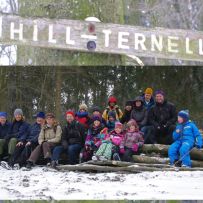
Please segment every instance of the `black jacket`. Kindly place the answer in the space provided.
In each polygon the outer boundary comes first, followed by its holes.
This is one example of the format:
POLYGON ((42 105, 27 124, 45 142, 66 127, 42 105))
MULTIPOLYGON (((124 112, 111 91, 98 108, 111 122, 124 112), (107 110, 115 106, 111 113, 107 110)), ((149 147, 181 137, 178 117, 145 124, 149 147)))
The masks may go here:
POLYGON ((120 122, 123 124, 126 123, 130 120, 131 116, 131 114, 132 110, 129 111, 125 110, 123 115, 121 119, 120 118, 120 122))
POLYGON ((11 123, 7 121, 5 121, 7 122, 3 125, 0 124, 0 139, 5 139, 5 138, 10 131, 11 127, 11 123))
POLYGON ((177 114, 175 105, 169 102, 165 101, 163 102, 165 103, 161 104, 156 103, 155 106, 150 109, 148 117, 149 124, 154 126, 156 129, 158 126, 163 127, 165 125, 166 127, 170 127, 171 125, 175 125, 177 120, 177 114))
POLYGON ((81 124, 77 121, 74 120, 72 123, 67 123, 62 132, 62 141, 61 141, 64 148, 68 148, 66 147, 70 144, 81 144, 83 147, 85 140, 85 130, 82 124, 81 124))

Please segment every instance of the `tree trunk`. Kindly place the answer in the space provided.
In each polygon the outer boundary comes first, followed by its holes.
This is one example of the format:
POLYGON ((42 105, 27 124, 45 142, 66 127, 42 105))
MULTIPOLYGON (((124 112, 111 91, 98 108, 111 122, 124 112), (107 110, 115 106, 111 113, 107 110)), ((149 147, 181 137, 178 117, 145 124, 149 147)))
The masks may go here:
MULTIPOLYGON (((155 144, 154 145, 150 144, 146 144, 142 146, 141 152, 146 154, 150 154, 154 152, 155 153, 160 153, 161 155, 168 156, 168 153, 169 145, 165 145, 155 144)), ((203 149, 199 150, 195 148, 194 147, 190 153, 191 159, 196 160, 198 160, 203 161, 203 149)))

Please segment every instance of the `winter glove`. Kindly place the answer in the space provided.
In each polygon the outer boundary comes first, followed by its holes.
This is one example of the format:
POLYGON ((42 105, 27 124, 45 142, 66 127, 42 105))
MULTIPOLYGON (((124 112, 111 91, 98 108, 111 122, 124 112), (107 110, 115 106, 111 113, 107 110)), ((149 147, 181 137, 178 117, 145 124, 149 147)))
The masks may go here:
POLYGON ((132 152, 137 152, 139 147, 138 144, 133 144, 132 150, 134 151, 132 152))
POLYGON ((125 153, 125 149, 123 148, 121 148, 119 152, 121 153, 119 154, 124 154, 125 153))

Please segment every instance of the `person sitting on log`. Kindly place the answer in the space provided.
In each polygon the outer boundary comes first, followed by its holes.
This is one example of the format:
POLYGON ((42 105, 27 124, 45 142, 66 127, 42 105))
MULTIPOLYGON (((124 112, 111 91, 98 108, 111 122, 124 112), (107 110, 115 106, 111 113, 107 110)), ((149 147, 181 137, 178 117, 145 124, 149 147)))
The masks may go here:
POLYGON ((102 121, 102 122, 106 127, 106 120, 102 117, 102 113, 100 108, 98 106, 94 106, 92 109, 91 123, 92 125, 93 121, 93 117, 96 116, 97 116, 101 117, 102 121))
POLYGON ((101 117, 97 116, 93 117, 93 123, 90 127, 88 131, 87 136, 85 142, 85 146, 84 150, 82 154, 82 158, 81 162, 85 162, 91 160, 93 155, 97 150, 101 144, 103 142, 100 142, 104 139, 105 135, 102 131, 105 127, 102 123, 101 117))
POLYGON ((201 149, 202 145, 202 138, 200 133, 195 123, 189 120, 189 112, 185 110, 183 110, 178 113, 178 125, 177 125, 175 130, 173 133, 173 138, 175 142, 169 147, 168 154, 170 159, 170 163, 171 165, 180 166, 182 163, 182 167, 191 167, 190 153, 191 149, 195 146, 199 149, 201 149))
POLYGON ((37 146, 31 154, 28 160, 27 159, 27 164, 26 166, 29 170, 37 162, 40 157, 40 156, 43 152, 43 157, 45 162, 48 164, 50 164, 51 160, 51 152, 56 145, 60 144, 62 131, 61 127, 57 121, 56 122, 55 115, 52 113, 47 113, 46 116, 46 123, 42 128, 39 135, 38 140, 39 145, 37 146))
POLYGON ((75 119, 84 126, 87 131, 91 122, 90 118, 88 114, 88 109, 87 105, 83 103, 84 104, 80 104, 79 106, 79 110, 75 115, 75 119))
POLYGON ((117 104, 117 100, 114 96, 110 96, 108 100, 108 105, 104 111, 102 115, 102 116, 105 120, 107 123, 108 119, 109 113, 110 112, 112 111, 115 112, 116 118, 116 120, 120 120, 122 118, 123 114, 121 110, 117 104))
POLYGON ((108 121, 106 123, 106 127, 108 128, 108 132, 110 132, 114 130, 115 129, 116 115, 114 111, 110 111, 108 114, 108 121))
POLYGON ((144 104, 145 108, 149 111, 155 104, 155 102, 153 96, 153 89, 151 88, 147 88, 144 93, 143 96, 144 104))
POLYGON ((135 120, 131 119, 127 124, 127 131, 124 136, 124 138, 121 143, 120 148, 120 154, 122 154, 122 160, 125 161, 129 162, 133 161, 132 156, 134 153, 138 153, 139 148, 143 146, 144 142, 143 136, 142 136, 143 134, 140 130, 139 132, 139 127, 136 122, 135 120))
POLYGON ((7 120, 7 113, 5 112, 0 112, 0 162, 1 160, 5 160, 5 159, 7 155, 5 154, 7 150, 6 149, 6 140, 5 138, 8 133, 9 132, 11 127, 11 123, 7 120))
POLYGON ((150 110, 148 116, 148 123, 151 127, 152 126, 150 134, 151 136, 151 141, 152 139, 154 143, 169 145, 173 142, 172 135, 173 131, 174 131, 177 118, 176 108, 175 105, 167 101, 165 97, 165 93, 161 90, 157 90, 155 93, 155 98, 156 104, 150 110))
POLYGON ((68 157, 68 164, 73 165, 78 164, 79 160, 79 155, 81 150, 84 146, 85 138, 85 129, 83 125, 80 122, 76 121, 74 112, 70 110, 69 109, 66 113, 66 120, 67 122, 64 128, 63 129, 62 134, 61 145, 55 147, 52 154, 52 160, 51 165, 54 169, 58 164, 58 161, 60 156, 63 151, 67 153, 68 157))
POLYGON ((125 105, 125 109, 122 117, 120 120, 120 121, 122 124, 126 124, 130 119, 132 110, 133 102, 134 101, 126 101, 125 105))
POLYGON ((34 124, 30 125, 28 130, 28 134, 26 138, 22 143, 21 145, 16 145, 14 152, 11 157, 8 163, 8 165, 5 164, 6 167, 4 168, 11 169, 20 169, 20 167, 24 166, 31 153, 35 148, 38 144, 38 139, 41 129, 45 123, 45 116, 44 112, 39 112, 36 116, 36 121, 34 124))
MULTIPOLYGON (((5 142, 5 147, 7 147, 8 155, 9 155, 8 162, 10 162, 12 157, 15 155, 15 150, 19 149, 22 146, 24 146, 28 135, 29 126, 30 126, 25 120, 25 116, 24 118, 22 109, 16 109, 14 112, 14 118, 9 131, 5 137, 4 136, 5 142)), ((12 169, 12 166, 8 166, 10 165, 6 162, 4 160, 2 163, 1 161, 1 166, 8 169, 12 169)))
POLYGON ((101 145, 94 156, 93 155, 92 160, 111 160, 111 159, 115 160, 120 161, 120 158, 119 153, 121 141, 123 140, 124 135, 123 131, 123 127, 122 123, 118 122, 116 122, 115 125, 115 130, 106 135, 104 140, 103 140, 101 145))

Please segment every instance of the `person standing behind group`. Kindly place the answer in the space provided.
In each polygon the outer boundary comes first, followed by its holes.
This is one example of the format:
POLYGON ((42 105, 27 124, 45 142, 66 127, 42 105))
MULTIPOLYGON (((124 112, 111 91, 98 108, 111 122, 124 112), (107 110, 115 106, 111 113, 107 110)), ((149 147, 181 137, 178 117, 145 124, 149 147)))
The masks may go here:
POLYGON ((56 146, 53 151, 52 158, 51 166, 55 168, 58 164, 58 162, 60 155, 63 151, 67 153, 68 157, 68 164, 73 165, 78 163, 79 161, 79 155, 81 150, 84 146, 85 138, 85 129, 83 125, 77 121, 75 119, 75 115, 73 111, 69 110, 66 113, 66 120, 67 122, 64 128, 63 127, 62 135, 61 144, 60 146, 56 146))
POLYGON ((5 137, 4 136, 5 142, 5 146, 7 149, 7 150, 9 157, 8 159, 9 161, 15 149, 17 145, 18 146, 22 145, 22 141, 23 143, 26 139, 28 134, 29 126, 29 125, 26 121, 25 123, 25 118, 23 115, 23 111, 20 109, 16 109, 14 112, 14 118, 9 131, 5 137))
POLYGON ((125 107, 123 115, 121 119, 120 120, 121 123, 124 124, 126 123, 130 120, 131 116, 132 109, 133 103, 133 101, 128 101, 125 103, 125 107))
POLYGON ((0 161, 2 160, 4 155, 7 155, 5 154, 4 154, 6 150, 5 148, 6 140, 5 138, 10 130, 11 126, 11 123, 7 121, 7 113, 5 112, 0 112, 0 161))
POLYGON ((109 119, 108 120, 109 112, 113 111, 114 113, 115 111, 116 119, 118 121, 122 118, 123 114, 121 110, 118 106, 117 104, 117 100, 114 96, 110 96, 108 100, 108 105, 104 111, 102 115, 102 117, 105 119, 106 123, 109 119))
POLYGON ((83 125, 84 125, 84 126, 87 131, 91 122, 90 118, 88 114, 88 109, 87 105, 83 103, 84 104, 80 104, 79 107, 79 111, 76 113, 75 118, 77 121, 83 125))
POLYGON ((143 98, 145 108, 149 111, 155 104, 155 102, 153 96, 153 89, 151 88, 147 88, 144 93, 143 98))
POLYGON ((4 163, 4 168, 11 169, 18 169, 26 164, 26 162, 29 157, 31 153, 35 148, 38 144, 38 137, 42 127, 45 123, 45 116, 44 112, 39 112, 36 116, 36 122, 32 125, 30 125, 28 130, 28 134, 25 140, 20 141, 16 146, 14 152, 11 157, 8 163, 4 163))
POLYGON ((43 157, 46 163, 49 164, 51 161, 51 152, 54 147, 59 144, 60 144, 61 139, 62 131, 61 127, 57 121, 56 122, 55 115, 52 113, 47 113, 46 116, 46 123, 42 128, 39 135, 38 140, 38 142, 39 144, 31 154, 28 160, 27 159, 27 163, 26 167, 29 168, 31 168, 38 160, 41 154, 43 153, 43 157))
POLYGON ((150 109, 148 119, 149 125, 153 126, 152 127, 152 129, 151 136, 152 136, 155 143, 162 144, 170 145, 173 141, 172 136, 173 131, 174 131, 177 119, 177 116, 176 109, 175 105, 167 101, 165 97, 165 93, 161 90, 157 90, 155 93, 155 100, 156 104, 150 109))

